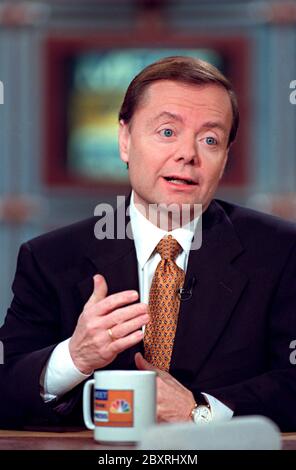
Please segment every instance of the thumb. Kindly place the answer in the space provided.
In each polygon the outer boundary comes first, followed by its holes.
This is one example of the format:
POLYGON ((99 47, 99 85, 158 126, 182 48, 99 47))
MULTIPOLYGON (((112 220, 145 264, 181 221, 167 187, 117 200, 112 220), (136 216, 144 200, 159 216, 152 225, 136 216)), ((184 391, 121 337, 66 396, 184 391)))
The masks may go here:
POLYGON ((136 367, 140 370, 144 370, 153 371, 157 372, 158 370, 157 368, 147 361, 144 358, 141 353, 137 352, 135 355, 135 359, 136 367))
POLYGON ((108 290, 107 284, 105 279, 102 275, 97 275, 93 276, 94 286, 93 292, 86 304, 85 307, 89 307, 89 306, 93 305, 103 299, 107 296, 108 290))

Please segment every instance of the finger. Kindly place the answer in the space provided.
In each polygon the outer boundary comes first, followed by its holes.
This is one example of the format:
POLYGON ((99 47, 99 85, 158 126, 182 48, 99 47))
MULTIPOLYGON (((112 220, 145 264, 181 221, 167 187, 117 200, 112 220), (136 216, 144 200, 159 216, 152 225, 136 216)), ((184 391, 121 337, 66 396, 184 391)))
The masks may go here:
POLYGON ((89 306, 93 305, 103 299, 107 296, 108 289, 107 284, 104 277, 103 276, 98 274, 93 277, 94 285, 93 292, 89 299, 85 305, 85 307, 89 307, 89 306))
POLYGON ((135 355, 135 359, 136 367, 140 370, 145 370, 158 372, 158 368, 157 368, 147 361, 144 358, 141 353, 137 352, 135 355))
POLYGON ((136 353, 135 358, 136 365, 138 369, 143 370, 148 370, 155 371, 157 374, 159 379, 164 380, 166 380, 169 376, 168 372, 162 370, 145 360, 141 353, 136 353))
POLYGON ((116 355, 133 346, 143 340, 143 334, 142 330, 138 330, 125 337, 117 339, 117 340, 111 342, 109 346, 110 350, 116 355))
POLYGON ((121 307, 125 306, 134 302, 138 299, 138 292, 133 290, 125 291, 110 295, 99 302, 96 303, 91 306, 95 313, 100 316, 103 316, 121 307))
POLYGON ((150 318, 148 314, 144 314, 144 315, 137 316, 137 317, 133 319, 112 327, 112 334, 114 339, 119 339, 129 335, 130 334, 136 330, 140 329, 143 325, 145 325, 149 322, 150 318))
MULTIPOLYGON (((101 318, 101 323, 102 327, 107 329, 115 326, 113 325, 120 325, 141 315, 148 314, 148 305, 143 303, 137 303, 117 309, 113 312, 101 318)), ((124 336, 123 335, 118 336, 124 336)))

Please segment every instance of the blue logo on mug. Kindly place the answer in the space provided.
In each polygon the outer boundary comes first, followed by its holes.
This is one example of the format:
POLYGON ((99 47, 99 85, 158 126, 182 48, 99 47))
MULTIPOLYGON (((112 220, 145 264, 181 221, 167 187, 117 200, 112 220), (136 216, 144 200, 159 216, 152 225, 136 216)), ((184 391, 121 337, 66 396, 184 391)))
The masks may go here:
POLYGON ((108 400, 108 390, 98 389, 96 389, 95 392, 95 399, 98 400, 108 400))

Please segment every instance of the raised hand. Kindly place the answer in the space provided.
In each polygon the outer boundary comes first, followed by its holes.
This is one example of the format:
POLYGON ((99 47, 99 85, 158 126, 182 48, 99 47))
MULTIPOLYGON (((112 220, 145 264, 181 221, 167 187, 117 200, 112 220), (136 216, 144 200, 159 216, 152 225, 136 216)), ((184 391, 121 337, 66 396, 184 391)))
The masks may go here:
POLYGON ((143 339, 142 326, 148 323, 149 319, 148 310, 148 306, 143 303, 134 303, 139 297, 137 292, 132 290, 120 292, 107 296, 108 289, 104 277, 97 274, 94 278, 94 289, 79 318, 74 333, 70 340, 69 347, 70 354, 75 365, 82 373, 90 374, 93 370, 103 368, 112 362, 120 352, 135 345, 143 339))

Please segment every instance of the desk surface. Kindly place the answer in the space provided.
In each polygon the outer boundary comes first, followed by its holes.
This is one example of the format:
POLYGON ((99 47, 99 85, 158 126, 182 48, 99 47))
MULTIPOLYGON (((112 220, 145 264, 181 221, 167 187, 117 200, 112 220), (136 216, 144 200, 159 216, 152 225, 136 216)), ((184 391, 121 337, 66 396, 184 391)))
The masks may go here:
MULTIPOLYGON (((0 430, 0 450, 79 450, 93 450, 114 449, 115 447, 103 445, 96 442, 92 439, 92 431, 64 432, 41 432, 0 430)), ((133 447, 129 446, 130 447, 119 447, 122 449, 130 449, 133 447)))
MULTIPOLYGON (((0 450, 92 450, 133 449, 133 446, 119 447, 102 445, 92 440, 92 431, 66 432, 59 433, 47 432, 15 431, 10 431, 0 430, 0 450)), ((296 450, 296 433, 287 433, 282 435, 283 450, 296 450)))

